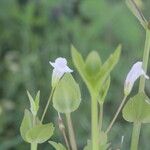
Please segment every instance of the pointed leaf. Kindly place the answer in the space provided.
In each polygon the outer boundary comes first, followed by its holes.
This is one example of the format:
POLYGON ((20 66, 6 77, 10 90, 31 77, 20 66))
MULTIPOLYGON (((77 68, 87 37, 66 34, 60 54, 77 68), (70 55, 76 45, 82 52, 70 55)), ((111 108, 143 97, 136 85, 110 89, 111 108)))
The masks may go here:
POLYGON ((70 113, 74 111, 79 107, 81 100, 81 95, 79 86, 75 81, 71 74, 67 73, 62 77, 62 78, 58 84, 54 92, 53 97, 53 105, 55 109, 59 112, 64 113, 70 113))
POLYGON ((66 150, 66 149, 61 143, 57 143, 52 141, 48 141, 50 145, 51 144, 55 149, 56 150, 66 150))
POLYGON ((34 127, 27 132, 26 137, 27 141, 31 143, 35 142, 36 143, 43 143, 49 139, 53 134, 54 130, 54 127, 52 123, 47 123, 49 124, 39 125, 38 125, 34 127))
POLYGON ((33 115, 36 116, 36 108, 35 103, 33 99, 33 98, 29 92, 28 90, 27 93, 30 103, 30 109, 33 115))
POLYGON ((90 86, 88 79, 88 76, 85 70, 85 63, 82 56, 81 55, 73 45, 72 44, 71 49, 72 59, 75 66, 81 76, 83 80, 86 84, 89 90, 91 88, 91 84, 90 86))
POLYGON ((121 45, 119 45, 116 49, 114 53, 112 54, 111 55, 105 62, 102 66, 98 75, 96 79, 97 85, 96 89, 94 90, 97 91, 97 93, 100 91, 104 83, 108 77, 110 73, 118 62, 120 57, 121 49, 121 45))
POLYGON ((40 91, 38 91, 36 96, 35 101, 36 112, 38 112, 39 108, 40 95, 40 91))
POLYGON ((123 117, 126 121, 133 122, 149 123, 150 123, 150 102, 149 98, 144 94, 146 93, 139 93, 132 98, 130 98, 124 107, 122 113, 123 111, 123 117))
POLYGON ((103 104, 105 100, 105 98, 108 92, 110 84, 110 75, 104 84, 100 92, 98 102, 101 104, 103 104))

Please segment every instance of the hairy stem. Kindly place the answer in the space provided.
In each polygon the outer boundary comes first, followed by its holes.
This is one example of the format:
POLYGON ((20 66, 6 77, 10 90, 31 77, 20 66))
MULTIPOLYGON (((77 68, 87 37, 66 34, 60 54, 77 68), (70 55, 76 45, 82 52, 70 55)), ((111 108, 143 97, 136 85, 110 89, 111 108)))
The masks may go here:
POLYGON ((58 119, 59 128, 62 133, 63 137, 64 138, 67 149, 68 150, 70 150, 69 142, 67 137, 65 129, 65 124, 64 126, 63 120, 59 112, 58 111, 58 115, 59 121, 58 119))
POLYGON ((69 137, 72 150, 77 150, 77 146, 75 136, 73 127, 70 113, 68 113, 67 115, 66 113, 67 125, 68 125, 69 137))

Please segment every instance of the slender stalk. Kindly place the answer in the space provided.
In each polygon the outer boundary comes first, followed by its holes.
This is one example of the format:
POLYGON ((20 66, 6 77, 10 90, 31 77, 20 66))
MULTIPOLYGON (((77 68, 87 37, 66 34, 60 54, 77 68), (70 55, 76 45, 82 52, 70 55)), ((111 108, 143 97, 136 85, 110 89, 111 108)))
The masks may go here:
POLYGON ((91 111, 91 119, 92 123, 91 121, 92 127, 92 150, 99 150, 99 140, 98 142, 99 136, 98 138, 99 134, 99 132, 98 128, 99 130, 98 125, 98 104, 97 100, 95 96, 92 96, 92 102, 91 100, 92 103, 91 108, 92 106, 91 111))
MULTIPOLYGON (((31 144, 31 150, 37 150, 38 144, 34 142, 32 143, 31 144)), ((33 116, 33 128, 36 124, 36 116, 33 116)))
POLYGON ((132 137, 131 146, 131 150, 137 150, 138 148, 139 134, 140 136, 141 123, 135 122, 133 128, 132 137))
POLYGON ((59 128, 62 133, 66 144, 67 150, 70 150, 70 148, 67 136, 66 137, 65 127, 63 123, 62 117, 61 116, 59 112, 58 111, 58 115, 59 121, 58 119, 59 128))
MULTIPOLYGON (((144 50, 143 59, 143 68, 145 72, 147 72, 148 60, 149 60, 150 48, 150 31, 148 28, 146 31, 146 37, 144 50)), ((135 121, 133 128, 132 135, 131 146, 131 150, 137 150, 138 148, 139 137, 140 135, 141 123, 136 123, 135 121), (134 133, 137 132, 139 133, 134 133)), ((139 87, 139 92, 144 92, 145 84, 145 78, 142 76, 141 75, 139 87)))
POLYGON ((73 127, 70 113, 68 113, 67 115, 66 113, 67 125, 68 125, 69 137, 72 150, 77 150, 77 146, 75 138, 75 136, 73 127))
MULTIPOLYGON (((149 60, 150 48, 150 30, 148 29, 147 28, 146 34, 146 38, 144 51, 143 58, 143 68, 145 72, 147 72, 148 60, 149 60)), ((145 80, 144 76, 141 76, 140 81, 139 88, 139 92, 145 91, 144 90, 145 86, 145 80)))
POLYGON ((107 129, 105 133, 107 134, 111 129, 119 114, 126 100, 127 96, 124 96, 124 97, 116 113, 115 114, 115 115, 107 129))
POLYGON ((103 104, 100 104, 100 108, 99 121, 99 130, 101 133, 103 121, 103 104))
POLYGON ((65 130, 63 130, 62 133, 66 144, 67 150, 70 150, 69 141, 68 143, 68 138, 67 138, 65 130))
POLYGON ((37 150, 37 143, 31 143, 31 150, 37 150))
POLYGON ((44 110, 41 118, 41 122, 43 122, 43 120, 47 111, 49 105, 52 98, 52 96, 54 92, 54 87, 51 92, 48 100, 44 110))

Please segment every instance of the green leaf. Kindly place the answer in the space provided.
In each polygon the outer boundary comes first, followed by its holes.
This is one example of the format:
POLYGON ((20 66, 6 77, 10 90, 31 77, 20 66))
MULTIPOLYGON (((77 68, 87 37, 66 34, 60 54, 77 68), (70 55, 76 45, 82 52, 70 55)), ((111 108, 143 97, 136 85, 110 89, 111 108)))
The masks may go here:
POLYGON ((89 90, 91 89, 91 86, 88 79, 88 76, 85 69, 85 63, 82 56, 72 44, 71 49, 72 59, 74 64, 77 69, 83 80, 86 84, 89 90))
POLYGON ((70 113, 74 111, 79 107, 81 100, 81 95, 79 86, 75 81, 71 74, 70 73, 66 73, 62 78, 58 84, 54 92, 53 97, 53 105, 55 109, 59 112, 64 113, 70 113))
POLYGON ((37 113, 39 109, 39 105, 40 95, 40 91, 38 91, 36 97, 34 101, 33 98, 29 92, 27 90, 27 94, 30 102, 30 109, 33 115, 36 116, 37 113))
POLYGON ((35 101, 36 112, 38 112, 39 108, 40 95, 40 91, 38 91, 36 96, 35 101))
POLYGON ((49 124, 39 125, 38 125, 29 130, 26 135, 26 138, 29 143, 34 143, 32 142, 39 143, 43 143, 49 139, 53 134, 54 130, 54 127, 52 123, 47 123, 49 124))
POLYGON ((51 144, 56 150, 66 150, 66 149, 61 143, 57 143, 52 141, 48 141, 50 145, 51 144))
POLYGON ((146 29, 148 24, 147 21, 143 15, 141 11, 138 7, 134 0, 126 0, 126 3, 129 8, 134 15, 140 22, 142 26, 146 29))
POLYGON ((90 94, 93 94, 94 92, 94 95, 98 96, 100 92, 103 85, 108 77, 109 77, 110 73, 113 69, 117 63, 120 57, 121 49, 121 45, 119 45, 115 51, 106 61, 102 66, 100 58, 96 52, 91 52, 88 56, 86 60, 86 63, 84 63, 84 61, 82 57, 78 51, 73 47, 72 48, 72 57, 74 64, 79 72, 81 76, 86 84, 89 90, 90 94), (95 57, 95 61, 94 59, 95 57))
POLYGON ((103 85, 107 78, 109 77, 110 73, 118 62, 120 57, 121 49, 121 45, 119 45, 116 49, 114 53, 110 55, 110 56, 105 62, 102 66, 99 73, 97 77, 95 77, 96 79, 96 83, 97 83, 95 91, 98 93, 99 92, 100 92, 103 85))
POLYGON ((26 134, 32 127, 33 126, 32 123, 33 118, 31 112, 30 111, 26 109, 24 113, 24 117, 22 123, 21 124, 20 131, 21 135, 24 140, 24 141, 28 142, 26 138, 26 134))
POLYGON ((102 64, 101 60, 98 53, 95 51, 91 51, 93 52, 90 52, 86 59, 85 63, 85 67, 86 71, 89 76, 95 76, 100 70, 100 68, 102 64))
POLYGON ((104 84, 101 90, 99 95, 98 102, 101 104, 103 104, 105 100, 105 98, 108 92, 110 84, 110 75, 104 84))
POLYGON ((128 101, 124 107, 122 113, 123 111, 123 117, 126 121, 133 122, 148 123, 150 123, 150 103, 149 99, 146 95, 145 93, 138 93, 138 94, 128 100, 128 101))

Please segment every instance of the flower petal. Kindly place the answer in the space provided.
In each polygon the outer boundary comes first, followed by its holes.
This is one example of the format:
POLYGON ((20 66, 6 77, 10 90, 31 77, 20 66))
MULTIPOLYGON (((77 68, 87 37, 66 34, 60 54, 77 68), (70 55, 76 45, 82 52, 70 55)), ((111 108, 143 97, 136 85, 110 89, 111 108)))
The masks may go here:
POLYGON ((54 67, 52 77, 52 86, 55 86, 56 84, 64 74, 65 73, 70 73, 74 71, 70 69, 67 65, 67 60, 64 58, 60 57, 56 59, 55 62, 50 62, 52 61, 48 62, 54 67))
POLYGON ((131 91, 135 81, 142 75, 145 75, 143 76, 147 79, 149 79, 149 78, 144 71, 142 67, 142 62, 138 62, 134 64, 128 74, 125 81, 124 88, 124 92, 127 96, 131 91))

